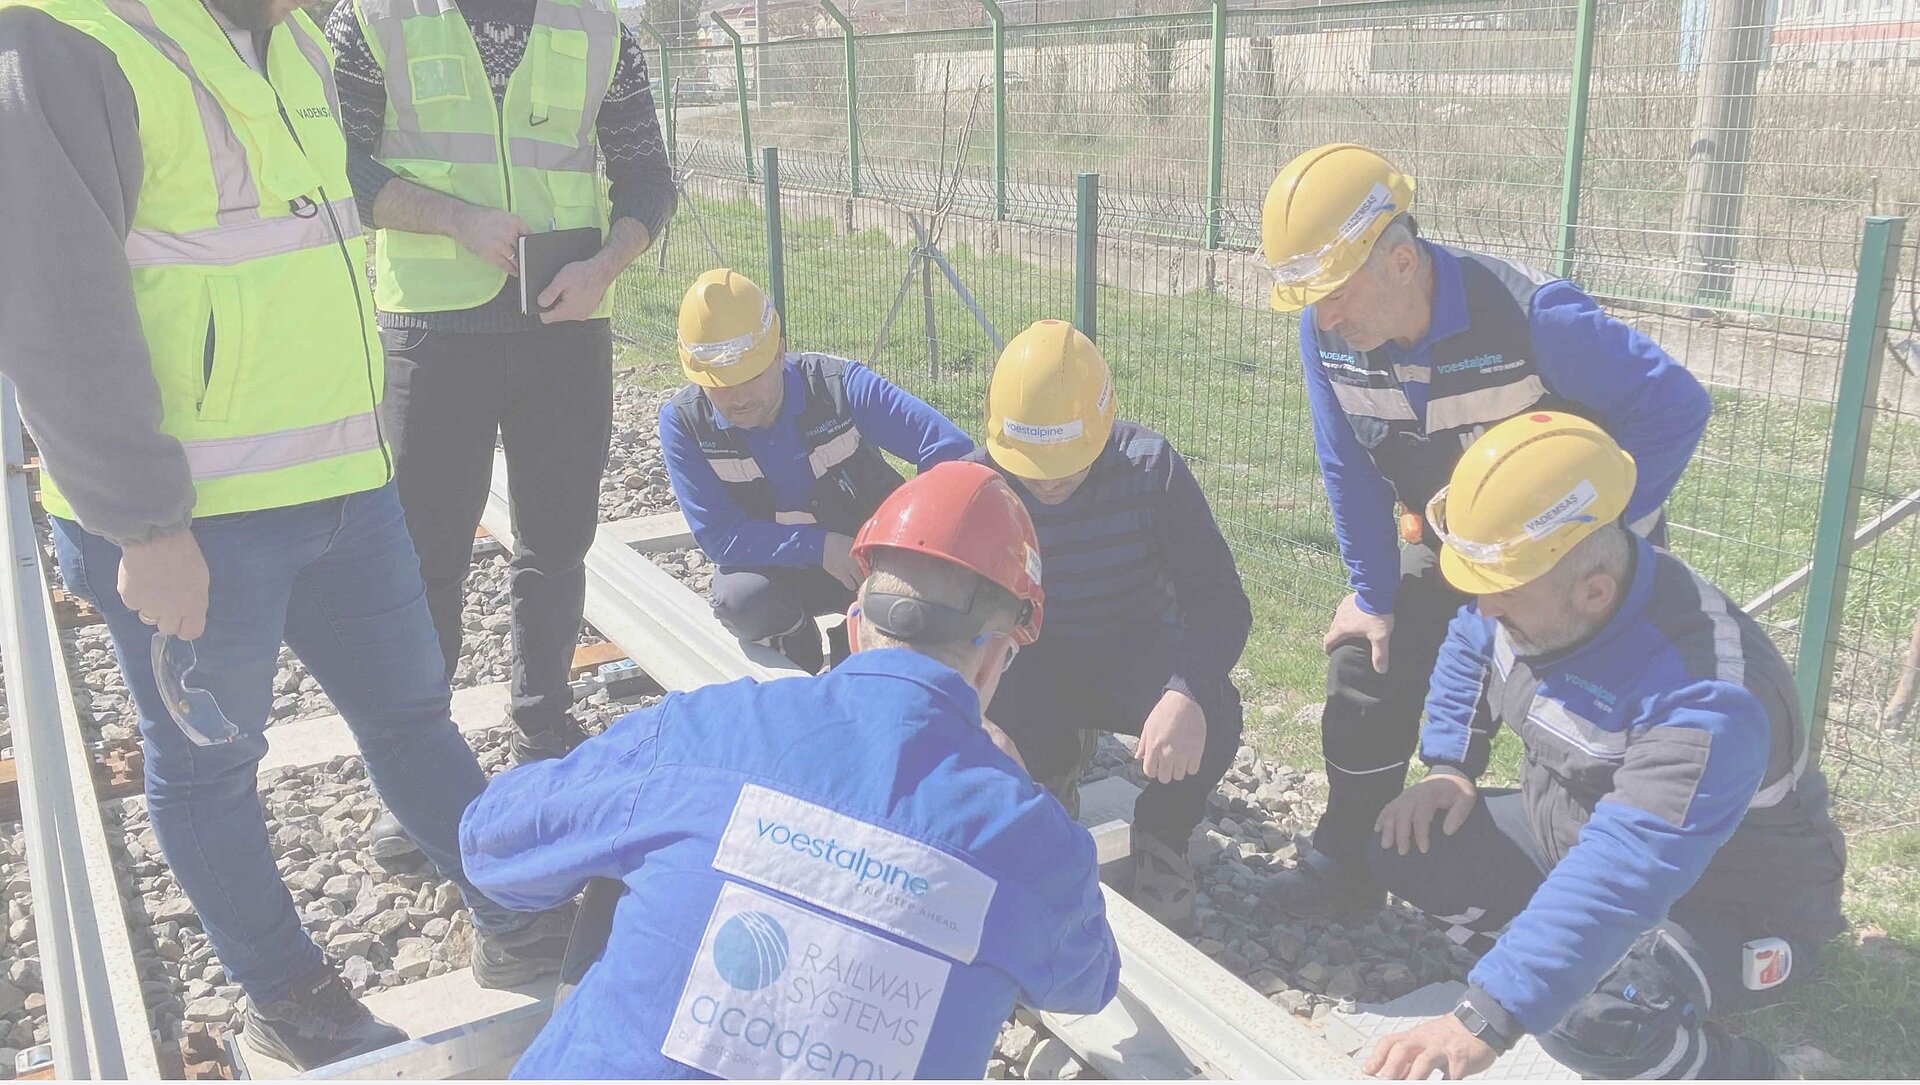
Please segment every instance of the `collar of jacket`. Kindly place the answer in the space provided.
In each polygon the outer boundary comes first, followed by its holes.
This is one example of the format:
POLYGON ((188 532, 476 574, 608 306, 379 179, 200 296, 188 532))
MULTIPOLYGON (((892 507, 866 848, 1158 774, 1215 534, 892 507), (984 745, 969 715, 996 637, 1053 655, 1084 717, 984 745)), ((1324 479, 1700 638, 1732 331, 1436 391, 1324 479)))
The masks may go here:
POLYGON ((882 677, 910 682, 927 690, 937 699, 948 703, 953 713, 972 726, 980 726, 982 710, 977 693, 958 672, 949 666, 919 652, 905 648, 885 648, 856 652, 829 673, 833 675, 882 677))
MULTIPOLYGON (((782 367, 784 387, 782 406, 774 424, 762 432, 772 432, 791 424, 805 406, 807 388, 798 368, 792 364, 793 355, 789 353, 780 358, 775 364, 782 367)), ((743 428, 735 425, 721 412, 715 409, 714 414, 721 429, 743 428)))

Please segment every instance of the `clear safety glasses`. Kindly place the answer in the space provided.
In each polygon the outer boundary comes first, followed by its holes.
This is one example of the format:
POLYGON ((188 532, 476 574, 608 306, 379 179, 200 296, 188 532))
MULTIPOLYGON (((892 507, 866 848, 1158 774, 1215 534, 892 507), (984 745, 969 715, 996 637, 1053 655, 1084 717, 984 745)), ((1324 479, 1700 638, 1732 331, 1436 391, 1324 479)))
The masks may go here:
POLYGON ((770 301, 764 302, 760 328, 756 331, 714 343, 691 343, 681 339, 679 346, 695 363, 709 369, 721 369, 737 364, 772 332, 775 310, 770 301))
POLYGON ((1365 237, 1381 217, 1390 217, 1400 211, 1386 186, 1376 183, 1364 201, 1346 221, 1333 239, 1316 250, 1296 255, 1277 263, 1268 262, 1266 254, 1262 253, 1262 259, 1275 283, 1281 286, 1311 289, 1335 284, 1351 274, 1353 269, 1348 261, 1341 261, 1339 266, 1329 266, 1328 260, 1337 252, 1350 249, 1365 237))
POLYGON ((1466 539, 1450 532, 1446 516, 1448 487, 1442 487, 1429 502, 1426 508, 1426 522, 1445 545, 1476 564, 1489 565, 1499 562, 1503 555, 1518 545, 1534 541, 1532 537, 1524 533, 1498 542, 1486 543, 1466 539))
POLYGON ((155 632, 150 641, 151 666, 155 681, 169 714, 180 729, 196 746, 213 746, 234 742, 240 730, 226 716, 210 691, 188 684, 188 677, 196 665, 197 657, 193 643, 155 632))

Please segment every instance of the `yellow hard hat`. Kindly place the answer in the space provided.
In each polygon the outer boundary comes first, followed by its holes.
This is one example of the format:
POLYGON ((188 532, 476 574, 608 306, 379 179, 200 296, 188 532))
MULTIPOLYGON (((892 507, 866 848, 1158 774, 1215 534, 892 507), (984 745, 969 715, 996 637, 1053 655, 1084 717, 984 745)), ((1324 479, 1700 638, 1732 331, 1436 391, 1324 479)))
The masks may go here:
POLYGON ((1110 434, 1117 406, 1111 376, 1104 358, 1094 343, 1068 322, 1050 319, 1037 322, 1008 342, 992 374, 986 398, 986 441, 989 454, 998 465, 1022 479, 1049 480, 1067 477, 1089 466, 1098 457, 1110 434))
POLYGON ((1520 587, 1547 573, 1580 541, 1623 515, 1635 487, 1637 471, 1633 460, 1600 426, 1570 413, 1534 410, 1504 421, 1479 437, 1456 464, 1449 483, 1428 503, 1427 520, 1443 543, 1439 564, 1448 583, 1469 594, 1492 594, 1520 587))
POLYGON ((752 280, 728 268, 710 270, 699 276, 685 294, 679 310, 677 330, 680 362, 687 380, 706 387, 730 387, 740 385, 764 373, 780 356, 781 321, 770 300, 752 280))
POLYGON ((1340 287, 1365 261, 1377 239, 1394 217, 1411 209, 1416 184, 1375 151, 1353 144, 1328 144, 1297 156, 1281 171, 1268 190, 1262 209, 1262 255, 1275 281, 1269 298, 1273 308, 1285 312, 1297 312, 1340 287))

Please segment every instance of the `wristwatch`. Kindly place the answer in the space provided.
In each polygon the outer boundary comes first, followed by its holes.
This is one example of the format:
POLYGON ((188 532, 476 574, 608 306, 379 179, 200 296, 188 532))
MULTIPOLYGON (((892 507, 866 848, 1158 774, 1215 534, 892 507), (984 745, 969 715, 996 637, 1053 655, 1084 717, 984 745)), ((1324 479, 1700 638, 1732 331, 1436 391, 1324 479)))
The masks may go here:
POLYGON ((1468 998, 1459 1002, 1453 1010, 1452 1015, 1469 1033, 1489 1046, 1497 1055, 1506 1053, 1515 1043, 1515 1038, 1505 1034, 1492 1023, 1468 998))

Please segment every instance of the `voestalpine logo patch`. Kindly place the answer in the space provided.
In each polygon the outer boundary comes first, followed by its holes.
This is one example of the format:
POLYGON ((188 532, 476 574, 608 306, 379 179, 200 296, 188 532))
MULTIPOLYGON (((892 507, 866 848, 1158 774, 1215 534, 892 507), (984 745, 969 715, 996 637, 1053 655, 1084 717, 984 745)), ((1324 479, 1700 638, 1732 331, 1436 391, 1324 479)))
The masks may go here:
POLYGON ((1083 421, 1076 419, 1057 425, 1038 425, 1025 423, 1008 418, 1002 421, 1002 429, 1008 437, 1030 444, 1061 444, 1077 439, 1083 434, 1083 421))
POLYGON ((915 1077, 952 968, 948 962, 736 883, 728 883, 718 897, 662 1045, 664 1056, 720 1077, 738 1079, 905 1079, 915 1077))
POLYGON ((825 909, 887 931, 966 963, 978 953, 985 915, 998 886, 994 879, 958 858, 890 830, 765 787, 744 785, 713 862, 714 869, 785 893, 825 909))

